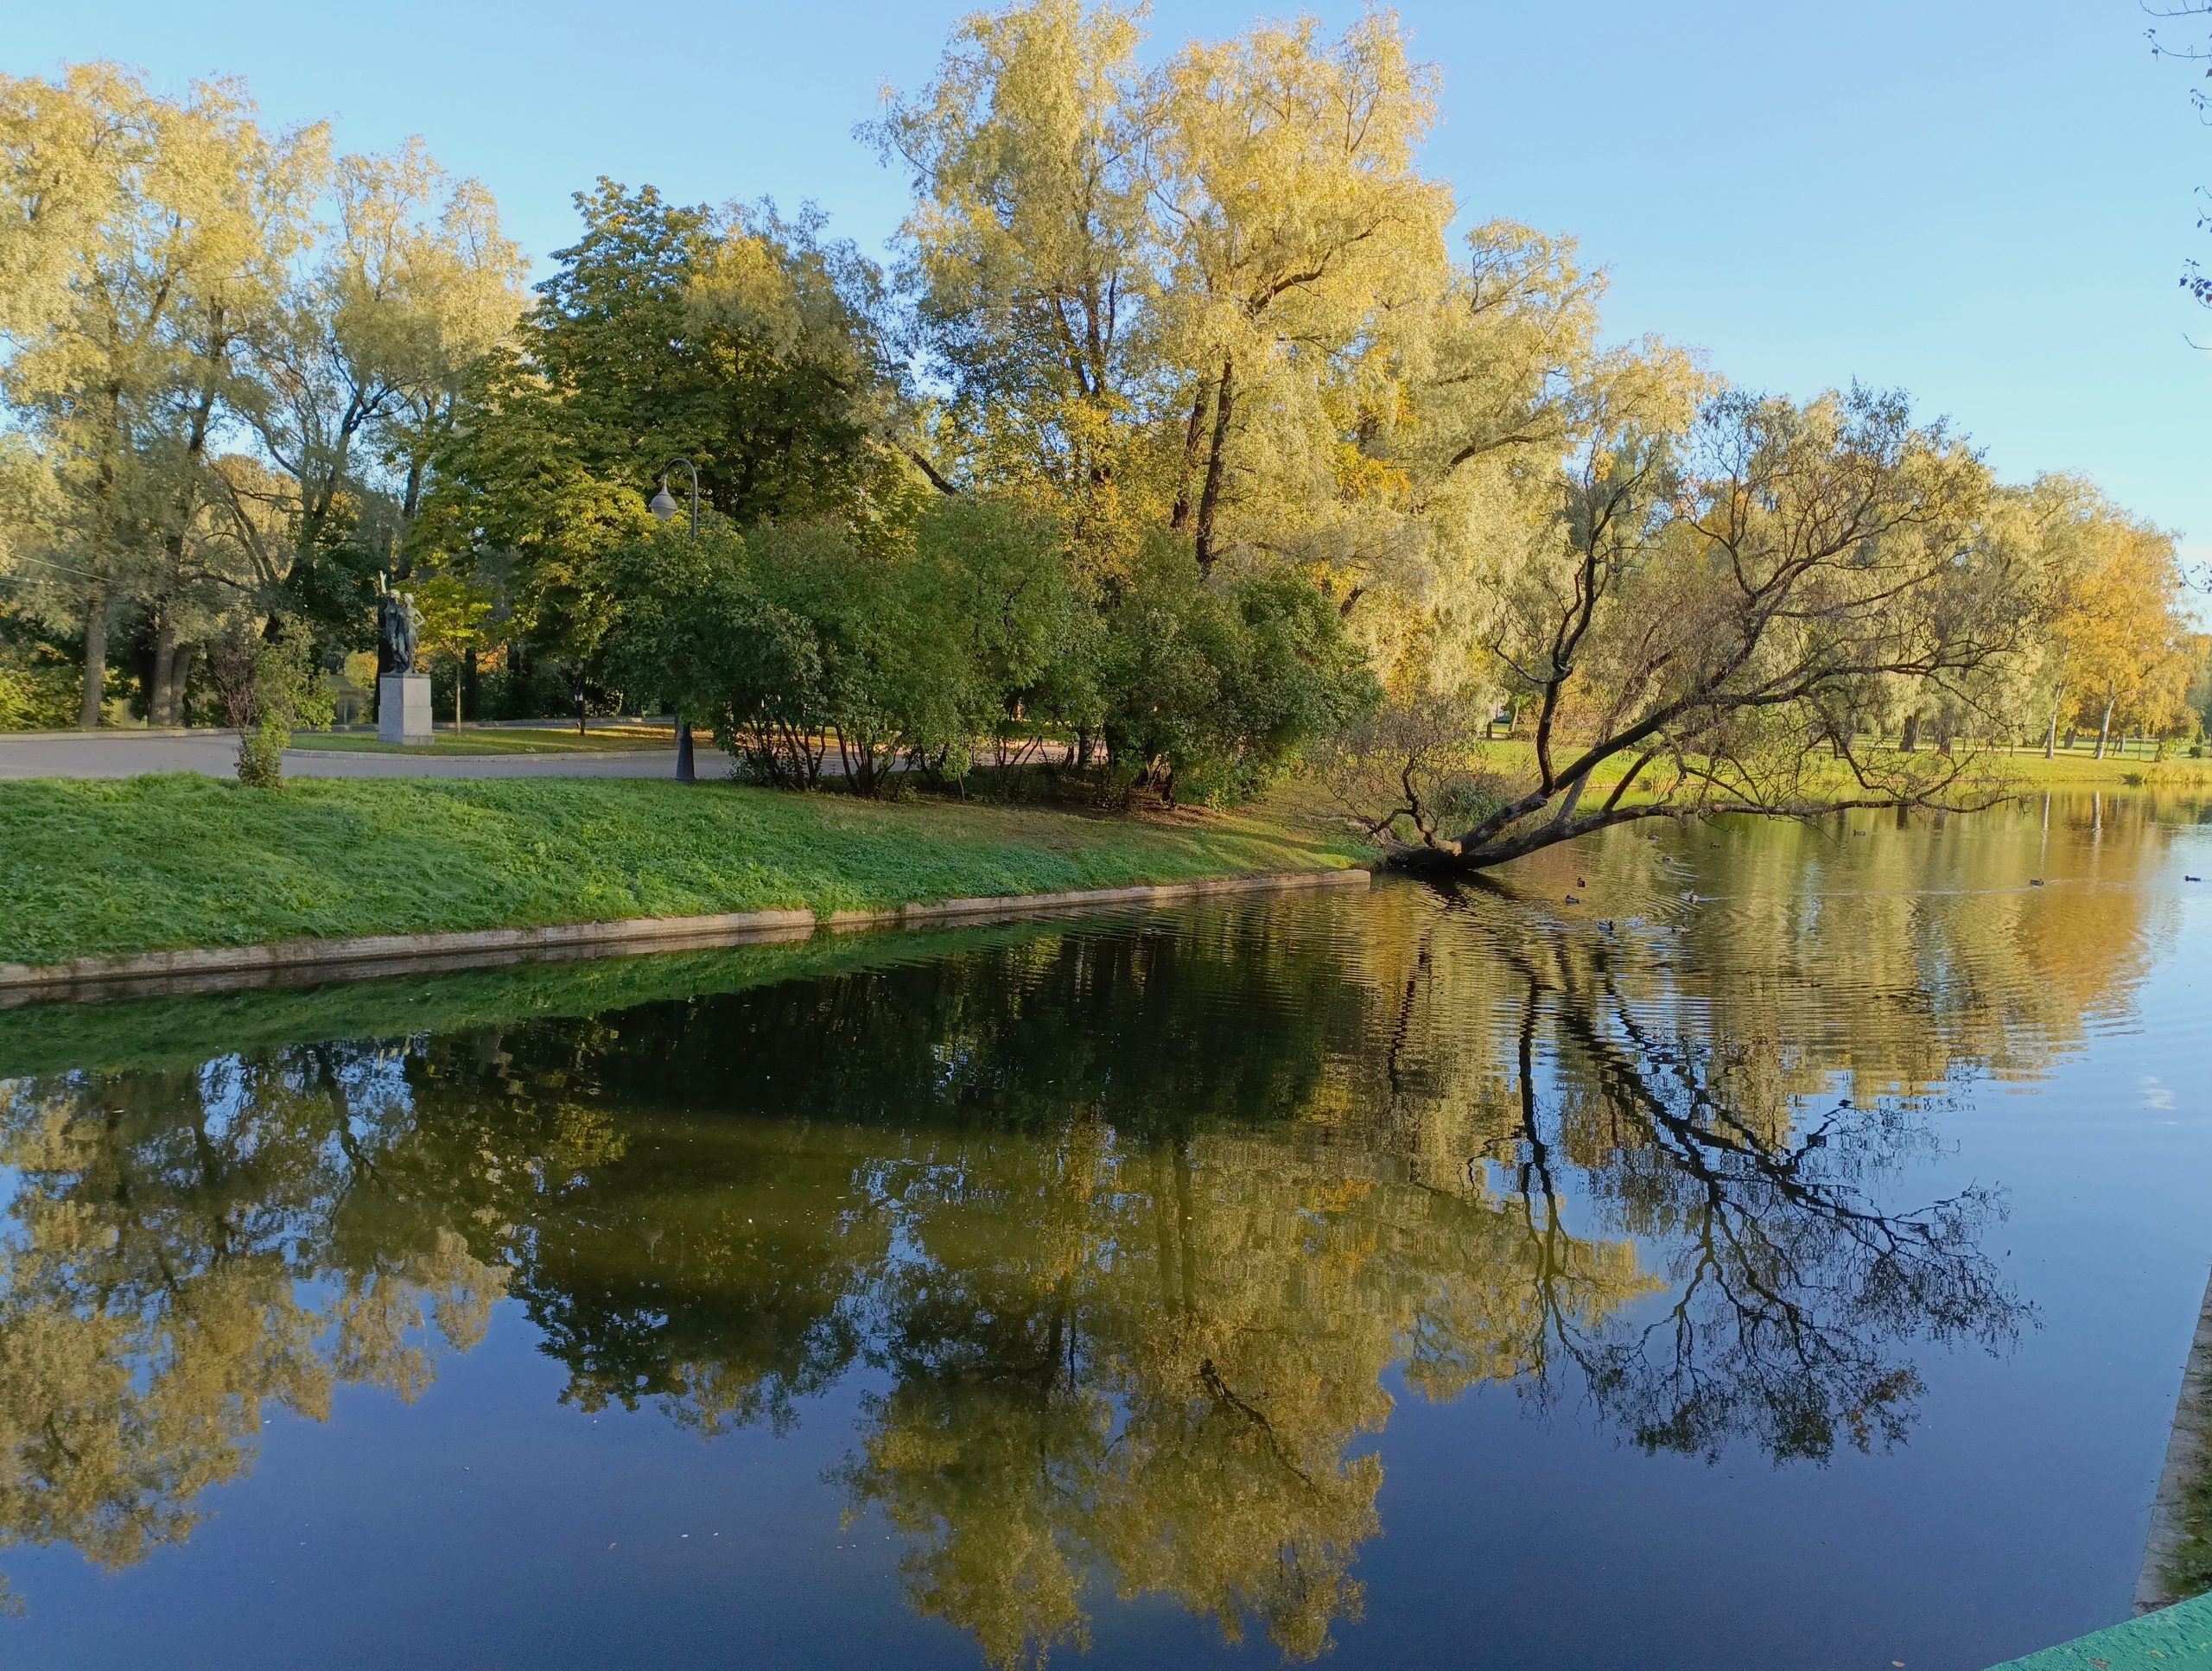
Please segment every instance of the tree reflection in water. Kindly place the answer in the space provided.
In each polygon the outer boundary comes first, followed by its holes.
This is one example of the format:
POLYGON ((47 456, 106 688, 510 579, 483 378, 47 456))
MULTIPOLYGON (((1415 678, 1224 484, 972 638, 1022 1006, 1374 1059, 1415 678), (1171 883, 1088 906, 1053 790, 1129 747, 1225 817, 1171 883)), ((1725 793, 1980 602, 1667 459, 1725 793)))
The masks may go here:
MULTIPOLYGON (((1929 1132, 1919 1109, 1892 1102, 1862 1108, 1848 1096, 1806 1110, 1777 1091, 1755 1044, 1661 1033, 1643 1023, 1602 964, 1556 943, 1508 954, 1528 986, 1518 1036, 1519 1155, 1511 1179, 1533 1242, 1553 1239, 1567 1210, 1554 1154, 1562 1148, 1583 1160, 1576 1183, 1644 1248, 1663 1252, 1666 1304, 1639 1326, 1587 1329, 1555 1307, 1531 1367, 1540 1376, 1548 1346, 1571 1360, 1599 1409, 1645 1447, 1717 1456, 1729 1439, 1752 1441, 1777 1458, 1825 1458, 1843 1433, 1856 1448, 1903 1439, 1921 1380, 1902 1350, 1916 1339, 2000 1348, 2012 1341, 2022 1313, 1980 1247, 1981 1233, 2000 1211, 1992 1191, 1978 1185, 1918 1208, 1884 1210, 1872 1184, 1929 1132), (1541 1105, 1535 1057, 1540 1033, 1548 1035, 1558 1075, 1573 1085, 1548 1112, 1541 1105)), ((1541 1273, 1549 1263, 1548 1246, 1530 1262, 1541 1273)))
POLYGON ((1478 888, 1446 899, 1408 887, 1065 929, 971 952, 601 1013, 218 1055, 180 1069, 57 1074, 5 1082, 0 1160, 15 1171, 0 1277, 0 1535, 125 1566, 191 1532, 205 1489, 251 1466, 269 1406, 320 1418, 341 1384, 414 1397, 507 1298, 524 1310, 582 1407, 653 1406, 704 1434, 797 1420, 807 1400, 866 1365, 882 1379, 836 1484, 850 1515, 880 1514, 896 1533, 911 1604, 970 1631, 995 1665, 1085 1642, 1095 1588, 1159 1596, 1306 1658, 1362 1606, 1354 1556, 1374 1533, 1392 1378, 1429 1400, 1491 1383, 1592 1418, 1639 1445, 1716 1457, 1734 1445, 1801 1460, 1904 1438, 1931 1348, 2005 1348, 2028 1317, 1982 1247, 1999 1202, 1984 1188, 1923 1202, 1908 1190, 1947 1099, 1982 1070, 2022 1074, 2068 1045, 2082 1011, 2138 978, 2147 932, 2114 893, 2070 936, 2040 901, 1857 912, 1847 931, 1744 908, 1613 931, 1544 924, 1529 902, 1478 888), (1832 956, 1853 966, 1847 991, 1806 974, 1832 956))

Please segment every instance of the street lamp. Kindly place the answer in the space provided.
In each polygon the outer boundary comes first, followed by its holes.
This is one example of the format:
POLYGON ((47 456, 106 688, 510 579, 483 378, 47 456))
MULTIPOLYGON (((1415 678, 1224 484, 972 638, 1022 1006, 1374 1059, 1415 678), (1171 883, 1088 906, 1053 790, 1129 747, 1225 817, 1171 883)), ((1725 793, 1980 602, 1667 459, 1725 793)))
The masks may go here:
MULTIPOLYGON (((690 539, 696 543, 698 531, 699 484, 697 471, 690 461, 680 456, 671 460, 660 474, 658 490, 647 506, 656 519, 664 524, 676 515, 680 506, 670 491, 668 468, 681 464, 689 473, 690 493, 690 539)), ((693 738, 690 722, 679 714, 676 722, 677 760, 676 777, 678 783, 690 784, 696 781, 693 738)))

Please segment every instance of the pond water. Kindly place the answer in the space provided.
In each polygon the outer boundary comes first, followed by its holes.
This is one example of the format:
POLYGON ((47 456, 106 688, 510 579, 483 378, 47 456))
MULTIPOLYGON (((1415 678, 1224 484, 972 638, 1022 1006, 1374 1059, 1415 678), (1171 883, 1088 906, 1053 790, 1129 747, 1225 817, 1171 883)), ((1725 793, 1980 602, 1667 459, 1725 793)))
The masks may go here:
POLYGON ((916 1666, 1252 1664, 1864 1668, 1967 1671, 2126 1615, 2212 1252, 2212 1072, 2204 1012, 2212 830, 2196 805, 2083 797, 1968 818, 1621 832, 1449 895, 1408 883, 925 937, 876 937, 303 989, 0 1011, 0 1563, 16 1617, 0 1622, 0 1665, 35 1667, 916 1666))

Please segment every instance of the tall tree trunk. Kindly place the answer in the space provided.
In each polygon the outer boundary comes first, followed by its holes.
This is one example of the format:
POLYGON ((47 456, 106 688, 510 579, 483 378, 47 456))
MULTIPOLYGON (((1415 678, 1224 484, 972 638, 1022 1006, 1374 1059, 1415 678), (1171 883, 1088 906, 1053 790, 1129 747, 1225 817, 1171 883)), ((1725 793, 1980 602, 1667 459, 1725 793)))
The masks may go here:
POLYGON ((151 675, 148 693, 148 719, 150 726, 165 727, 175 723, 171 707, 173 690, 173 666, 175 651, 175 632, 173 612, 165 607, 158 611, 153 651, 151 675))
POLYGON ((1202 575, 1209 573, 1215 557, 1214 541, 1216 522, 1225 467, 1225 456, 1235 397, 1233 358, 1224 358, 1216 395, 1214 425, 1197 518, 1194 545, 1197 561, 1202 575))
POLYGON ((1188 528, 1192 509, 1189 477, 1197 466, 1201 439, 1204 434, 1204 417, 1211 392, 1210 383, 1202 380, 1194 398, 1185 427, 1183 463, 1169 524, 1171 531, 1180 534, 1188 528))
POLYGON ((2048 727, 2043 750, 2044 759, 2054 759, 2060 707, 2063 701, 2063 691, 2054 696, 2048 727))
POLYGON ((94 588, 86 607, 84 679, 79 714, 80 728, 97 729, 101 720, 106 667, 109 599, 105 585, 94 588))
POLYGON ((172 655, 169 688, 167 699, 167 710, 170 715, 169 724, 182 725, 188 723, 185 704, 191 668, 198 648, 191 643, 177 645, 172 655))
POLYGON ((1908 715, 1904 721, 1900 745, 1901 752, 1914 752, 1917 747, 1920 717, 1916 711, 1908 715))
MULTIPOLYGON (((210 308, 205 359, 208 375, 202 378, 190 420, 187 445, 188 471, 180 488, 170 525, 162 540, 168 576, 175 581, 182 575, 186 562, 185 535, 201 501, 200 470, 203 465, 216 397, 217 378, 230 339, 223 308, 210 308)), ((158 613, 148 708, 149 724, 161 726, 177 725, 181 716, 183 679, 176 666, 177 649, 173 611, 165 604, 158 613)))
POLYGON ((2115 702, 2113 696, 2108 693, 2107 699, 2104 706, 2100 732, 2094 758, 2101 761, 2107 758, 2112 717, 2115 702))

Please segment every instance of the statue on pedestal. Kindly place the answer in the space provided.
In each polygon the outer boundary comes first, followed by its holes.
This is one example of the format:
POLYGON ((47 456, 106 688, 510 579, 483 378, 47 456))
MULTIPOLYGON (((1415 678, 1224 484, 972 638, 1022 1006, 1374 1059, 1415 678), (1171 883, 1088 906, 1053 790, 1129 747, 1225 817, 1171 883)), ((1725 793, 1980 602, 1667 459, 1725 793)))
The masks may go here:
POLYGON ((429 679, 416 670, 423 618, 410 594, 388 588, 381 575, 378 578, 378 735, 384 740, 408 746, 428 746, 433 741, 429 679))
POLYGON ((379 674, 410 674, 415 671, 423 619, 410 594, 389 590, 380 575, 378 578, 379 674))

